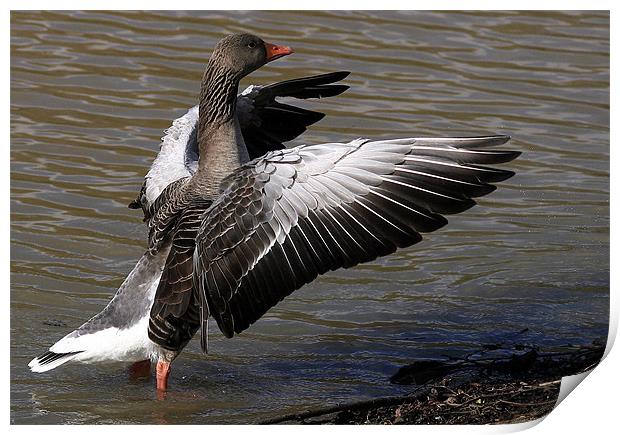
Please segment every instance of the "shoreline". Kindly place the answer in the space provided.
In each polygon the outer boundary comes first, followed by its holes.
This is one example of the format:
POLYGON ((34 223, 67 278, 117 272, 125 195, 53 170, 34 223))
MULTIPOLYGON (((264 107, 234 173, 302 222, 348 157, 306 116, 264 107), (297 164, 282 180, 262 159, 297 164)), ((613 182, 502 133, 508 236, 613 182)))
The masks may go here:
POLYGON ((518 345, 514 347, 522 350, 507 356, 474 358, 467 356, 459 360, 435 361, 418 361, 403 367, 391 378, 391 382, 412 386, 412 391, 407 395, 386 397, 310 410, 305 412, 286 415, 261 422, 261 424, 504 424, 521 423, 538 419, 550 413, 555 407, 560 390, 561 378, 589 370, 599 363, 606 347, 597 341, 588 346, 572 347, 565 351, 543 352, 537 349, 518 345))

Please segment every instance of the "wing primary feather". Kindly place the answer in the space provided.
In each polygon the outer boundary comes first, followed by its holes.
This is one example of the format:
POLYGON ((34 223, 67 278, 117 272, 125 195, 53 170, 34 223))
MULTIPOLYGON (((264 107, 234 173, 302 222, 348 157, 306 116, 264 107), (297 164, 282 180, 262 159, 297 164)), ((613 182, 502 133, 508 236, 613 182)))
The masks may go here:
POLYGON ((457 179, 421 171, 410 169, 406 167, 398 166, 395 168, 396 172, 400 172, 415 176, 420 176, 426 178, 430 178, 431 180, 422 181, 428 186, 431 186, 433 181, 445 185, 444 191, 454 190, 455 189, 465 193, 469 196, 473 197, 486 195, 495 190, 495 186, 487 184, 474 183, 457 179))
POLYGON ((309 248, 307 240, 300 227, 296 226, 291 231, 289 235, 291 244, 298 258, 301 265, 301 269, 304 275, 304 282, 307 283, 311 282, 318 274, 318 270, 316 266, 315 261, 312 257, 312 255, 308 250, 312 250, 311 245, 309 248))
POLYGON ((293 229, 292 229, 283 245, 282 243, 282 248, 286 255, 295 277, 296 286, 300 287, 310 281, 306 281, 307 272, 304 263, 295 244, 293 236, 292 238, 293 229))
POLYGON ((272 248, 274 255, 279 257, 284 261, 281 261, 280 269, 284 277, 284 283, 294 283, 295 286, 297 286, 299 281, 297 274, 294 269, 283 245, 277 242, 272 248))
POLYGON ((329 270, 327 262, 330 255, 329 251, 324 247, 323 243, 320 239, 320 235, 316 233, 314 229, 310 227, 311 224, 308 218, 307 220, 300 220, 297 227, 296 227, 303 239, 308 250, 311 251, 311 255, 318 273, 323 274, 329 270), (319 238, 315 237, 318 235, 319 238))
POLYGON ((345 234, 346 236, 352 243, 346 243, 349 245, 349 249, 347 251, 347 257, 351 260, 348 264, 354 265, 359 263, 358 258, 365 258, 369 256, 365 248, 360 244, 355 236, 349 231, 344 227, 339 218, 334 215, 329 209, 325 209, 325 213, 329 214, 330 220, 331 223, 336 225, 341 230, 339 234, 345 234), (357 257, 351 256, 358 252, 363 254, 357 257))
POLYGON ((360 215, 348 204, 344 204, 335 210, 340 210, 348 216, 357 226, 363 230, 360 234, 364 234, 370 237, 361 236, 366 240, 373 240, 379 244, 384 245, 384 241, 378 238, 368 227, 369 223, 360 215))
POLYGON ((350 256, 350 253, 354 248, 346 237, 338 237, 339 232, 333 221, 327 216, 328 208, 326 208, 316 213, 316 215, 325 229, 326 233, 339 256, 338 268, 343 264, 349 267, 355 263, 350 256))
POLYGON ((328 262, 334 262, 339 257, 333 251, 328 244, 324 236, 317 226, 318 217, 316 215, 315 211, 311 210, 308 215, 307 222, 309 224, 308 228, 311 228, 314 235, 318 236, 318 240, 320 240, 319 246, 324 250, 327 257, 328 262))
POLYGON ((392 228, 398 232, 404 235, 408 235, 408 231, 404 230, 401 225, 397 225, 388 219, 383 216, 377 211, 376 211, 371 207, 372 203, 363 197, 358 199, 354 202, 375 216, 381 221, 387 224, 388 228, 392 228))
POLYGON ((376 206, 370 200, 364 197, 360 197, 355 203, 370 212, 380 220, 376 228, 376 230, 383 233, 393 243, 398 247, 405 247, 414 244, 421 240, 421 236, 411 228, 399 222, 394 222, 394 218, 390 215, 386 213, 385 216, 372 208, 376 206))
POLYGON ((449 200, 461 202, 465 199, 452 196, 438 192, 428 189, 423 188, 418 186, 395 179, 395 177, 382 177, 383 180, 389 183, 393 183, 405 187, 416 190, 432 195, 444 198, 449 200))
POLYGON ((384 244, 366 228, 361 224, 342 206, 341 206, 332 210, 333 214, 337 215, 338 222, 342 225, 347 227, 347 232, 352 233, 352 237, 359 241, 358 245, 364 254, 364 258, 370 258, 377 253, 383 252, 384 244))
POLYGON ((512 151, 486 150, 478 150, 463 148, 456 148, 429 146, 415 146, 413 152, 417 155, 441 156, 446 157, 458 162, 480 164, 496 164, 505 163, 513 160, 521 154, 520 152, 512 151))
POLYGON ((426 166, 433 165, 450 169, 441 169, 441 171, 449 171, 454 175, 458 173, 463 175, 470 174, 473 176, 475 180, 483 182, 500 182, 506 180, 514 175, 513 171, 488 167, 483 167, 470 164, 465 165, 449 160, 436 160, 441 157, 435 156, 406 156, 405 161, 409 163, 413 162, 426 166))

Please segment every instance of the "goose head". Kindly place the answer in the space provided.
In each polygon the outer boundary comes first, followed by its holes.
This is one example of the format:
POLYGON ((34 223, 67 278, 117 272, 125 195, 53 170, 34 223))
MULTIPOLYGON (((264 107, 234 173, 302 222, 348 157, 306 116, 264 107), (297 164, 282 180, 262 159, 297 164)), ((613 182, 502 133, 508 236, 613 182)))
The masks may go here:
POLYGON ((294 51, 289 47, 272 44, 265 42, 260 38, 251 34, 233 34, 222 39, 216 46, 211 57, 211 61, 215 61, 220 68, 224 68, 235 77, 241 78, 249 74, 267 63, 292 53, 294 51))

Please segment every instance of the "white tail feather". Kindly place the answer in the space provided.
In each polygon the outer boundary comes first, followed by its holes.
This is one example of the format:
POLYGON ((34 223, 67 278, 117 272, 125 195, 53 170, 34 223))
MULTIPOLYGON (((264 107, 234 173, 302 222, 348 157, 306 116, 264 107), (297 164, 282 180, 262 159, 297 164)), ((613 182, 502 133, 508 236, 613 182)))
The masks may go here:
POLYGON ((35 372, 39 373, 48 371, 53 369, 67 362, 72 360, 78 356, 79 352, 74 353, 60 354, 55 354, 47 352, 42 355, 31 360, 28 365, 33 373, 35 372))

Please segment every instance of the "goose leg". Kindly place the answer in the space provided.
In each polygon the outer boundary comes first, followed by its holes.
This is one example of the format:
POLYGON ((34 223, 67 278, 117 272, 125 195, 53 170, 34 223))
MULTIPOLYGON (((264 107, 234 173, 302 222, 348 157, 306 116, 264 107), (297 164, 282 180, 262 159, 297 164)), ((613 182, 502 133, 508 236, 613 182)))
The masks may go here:
POLYGON ((169 362, 164 361, 160 359, 157 363, 156 370, 156 384, 158 392, 161 391, 166 391, 167 389, 168 378, 170 373, 171 367, 169 362))
POLYGON ((168 379, 171 369, 171 365, 181 350, 170 350, 161 348, 158 352, 156 370, 156 389, 158 398, 165 398, 168 383, 168 379))

